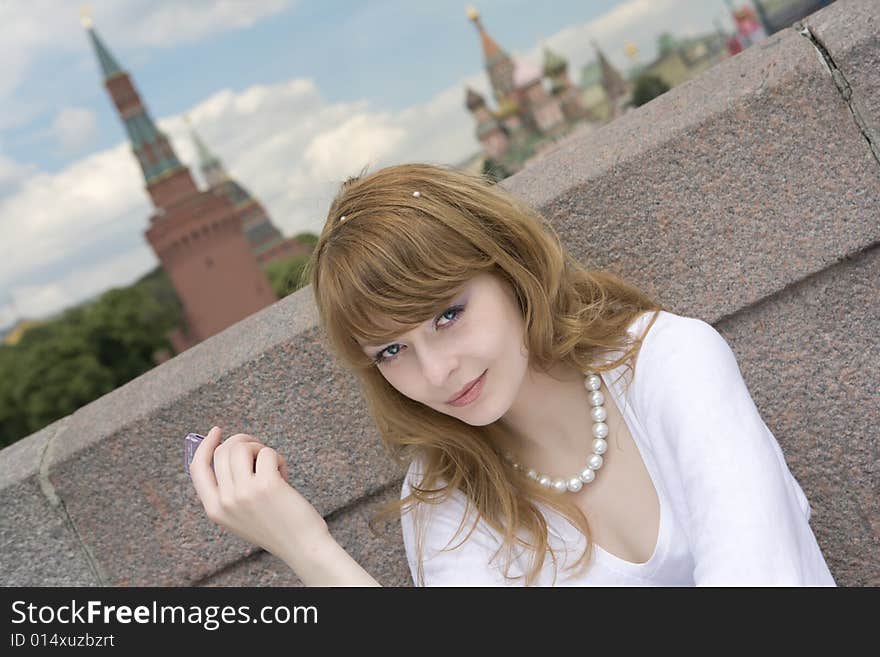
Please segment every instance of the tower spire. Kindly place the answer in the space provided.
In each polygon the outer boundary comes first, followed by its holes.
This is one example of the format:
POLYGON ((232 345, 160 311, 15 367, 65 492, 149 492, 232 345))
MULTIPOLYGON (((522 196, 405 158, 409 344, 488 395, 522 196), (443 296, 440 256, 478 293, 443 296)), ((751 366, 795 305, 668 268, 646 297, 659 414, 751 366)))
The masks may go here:
POLYGON ((486 31, 480 20, 480 15, 476 8, 471 6, 466 9, 468 17, 474 24, 480 36, 485 57, 487 62, 501 54, 505 54, 497 43, 486 31))
POLYGON ((485 64, 496 100, 500 103, 511 95, 514 89, 514 64, 510 57, 486 31, 481 22, 479 12, 471 5, 466 11, 468 17, 475 25, 480 37, 485 60, 485 64))
POLYGON ((105 81, 115 76, 122 74, 123 71, 112 55, 103 43, 93 28, 93 22, 91 18, 91 11, 90 6, 86 4, 81 7, 80 14, 82 26, 86 29, 92 43, 104 75, 105 81))
POLYGON ((625 95, 627 91, 626 87, 626 83, 621 75, 611 64, 604 55, 595 40, 591 38, 591 43, 596 51, 601 71, 602 86, 613 103, 616 103, 617 99, 625 95))
POLYGON ((136 157, 144 175, 148 191, 156 208, 164 208, 185 196, 198 191, 188 169, 182 165, 165 134, 159 130, 142 101, 127 72, 123 70, 101 40, 93 26, 87 6, 81 10, 81 20, 93 45, 104 76, 104 84, 113 101, 122 120, 136 157))
POLYGON ((188 127, 199 158, 199 167, 208 185, 212 186, 229 179, 221 161, 207 146, 196 131, 189 117, 185 115, 184 120, 188 127))

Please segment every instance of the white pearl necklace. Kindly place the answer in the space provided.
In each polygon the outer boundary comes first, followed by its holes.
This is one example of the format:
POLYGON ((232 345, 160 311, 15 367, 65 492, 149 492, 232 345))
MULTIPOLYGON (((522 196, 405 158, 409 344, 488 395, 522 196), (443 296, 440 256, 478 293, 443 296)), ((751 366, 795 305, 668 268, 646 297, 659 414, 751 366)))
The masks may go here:
POLYGON ((604 407, 604 394, 600 391, 601 379, 596 373, 589 371, 585 373, 585 387, 589 392, 589 401, 592 407, 591 414, 593 421, 592 433, 594 437, 592 445, 592 453, 587 460, 586 467, 578 473, 568 478, 562 478, 554 479, 549 475, 529 469, 514 460, 512 455, 509 451, 504 453, 504 458, 516 471, 521 472, 525 471, 526 476, 535 481, 544 488, 549 488, 560 494, 566 492, 578 492, 584 484, 592 482, 595 478, 595 471, 603 466, 603 455, 607 448, 606 438, 609 431, 608 425, 604 421, 607 417, 607 413, 604 407))

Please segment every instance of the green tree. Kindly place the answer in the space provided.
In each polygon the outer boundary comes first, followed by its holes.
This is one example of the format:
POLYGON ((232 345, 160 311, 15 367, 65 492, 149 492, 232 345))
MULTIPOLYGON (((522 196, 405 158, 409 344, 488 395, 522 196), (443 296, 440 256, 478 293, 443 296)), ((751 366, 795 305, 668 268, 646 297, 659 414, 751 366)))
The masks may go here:
POLYGON ((483 163, 482 170, 483 174, 489 177, 490 180, 497 182, 511 175, 510 171, 500 163, 491 158, 486 158, 483 163))
POLYGON ((35 344, 21 354, 21 359, 18 369, 19 377, 14 390, 14 402, 24 417, 27 433, 17 436, 16 440, 37 431, 54 421, 72 413, 82 406, 115 389, 114 372, 97 361, 95 354, 89 353, 84 342, 78 340, 71 334, 59 334, 58 339, 35 344))
POLYGON ((319 238, 316 234, 309 232, 304 232, 296 235, 294 239, 303 244, 308 245, 313 248, 316 244, 319 238))
POLYGON ((280 299, 295 291, 301 286, 299 284, 302 273, 310 257, 309 253, 291 258, 277 260, 270 263, 266 266, 264 270, 277 297, 280 299))
POLYGON ((172 348, 165 335, 174 325, 174 318, 167 315, 161 303, 149 293, 145 286, 137 285, 127 288, 116 288, 104 293, 89 310, 81 327, 88 346, 88 352, 92 353, 100 364, 112 371, 117 386, 127 382, 152 368, 155 364, 151 355, 158 349, 172 348))
POLYGON ((0 447, 10 444, 21 437, 31 433, 26 416, 18 405, 16 391, 18 381, 22 378, 19 355, 21 349, 17 346, 10 346, 2 345, 0 349, 0 447))
POLYGON ((129 288, 115 288, 88 302, 67 310, 59 316, 26 332, 17 345, 0 347, 0 445, 10 444, 73 412, 154 367, 153 353, 160 348, 171 349, 165 334, 180 321, 176 296, 163 275, 151 274, 129 288))
POLYGON ((636 80, 631 103, 633 107, 638 107, 661 95, 671 88, 658 76, 650 74, 643 74, 636 80))
POLYGON ((662 56, 678 47, 678 41, 671 33, 662 33, 657 40, 657 46, 659 55, 662 56))

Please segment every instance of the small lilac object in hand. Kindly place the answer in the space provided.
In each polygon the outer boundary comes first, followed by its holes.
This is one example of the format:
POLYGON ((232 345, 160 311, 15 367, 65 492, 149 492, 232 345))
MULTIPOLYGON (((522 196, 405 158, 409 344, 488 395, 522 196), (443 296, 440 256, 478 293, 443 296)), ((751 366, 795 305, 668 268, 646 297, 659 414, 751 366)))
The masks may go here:
POLYGON ((188 433, 185 439, 185 470, 191 479, 190 467, 196 451, 199 445, 206 437, 196 433, 188 433))

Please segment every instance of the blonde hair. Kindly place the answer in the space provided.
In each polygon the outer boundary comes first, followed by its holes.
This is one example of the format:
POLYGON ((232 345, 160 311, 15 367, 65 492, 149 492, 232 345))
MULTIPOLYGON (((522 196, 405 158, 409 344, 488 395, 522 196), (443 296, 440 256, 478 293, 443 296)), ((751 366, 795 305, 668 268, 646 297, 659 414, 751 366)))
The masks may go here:
MULTIPOLYGON (((424 465, 424 476, 406 497, 384 505, 369 523, 375 535, 375 520, 412 511, 416 505, 442 503, 458 488, 487 524, 501 535, 509 556, 516 543, 533 551, 524 585, 532 585, 542 570, 547 549, 557 566, 556 556, 548 543, 546 521, 534 502, 541 501, 570 519, 587 537, 587 548, 574 565, 588 566, 593 545, 588 519, 571 501, 512 471, 495 449, 501 429, 497 421, 485 426, 472 426, 404 396, 389 384, 357 342, 381 344, 441 313, 464 283, 483 271, 498 276, 512 286, 523 317, 530 367, 544 372, 563 361, 583 371, 607 372, 624 364, 633 375, 639 346, 658 314, 636 340, 626 330, 641 313, 662 308, 644 293, 611 273, 586 269, 568 254, 552 226, 536 211, 484 177, 430 164, 403 164, 347 179, 337 194, 301 281, 311 284, 328 350, 358 377, 370 413, 377 426, 386 451, 398 464, 407 465, 418 456, 424 465), (375 324, 386 317, 398 325, 393 327, 375 324), (610 352, 624 352, 616 359, 604 362, 610 352)), ((424 584, 421 550, 418 546, 418 579, 424 584)))

